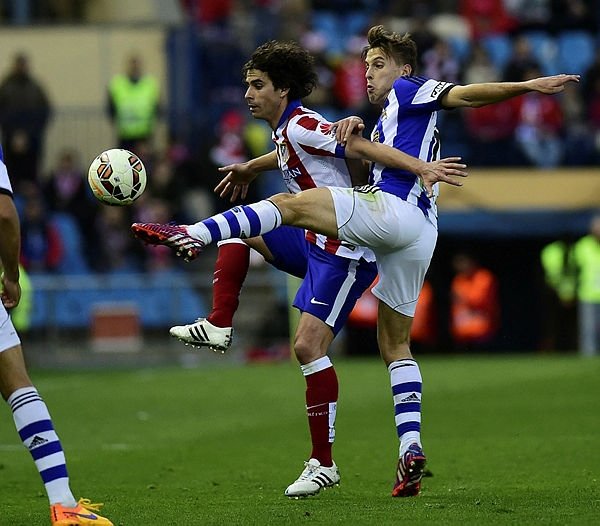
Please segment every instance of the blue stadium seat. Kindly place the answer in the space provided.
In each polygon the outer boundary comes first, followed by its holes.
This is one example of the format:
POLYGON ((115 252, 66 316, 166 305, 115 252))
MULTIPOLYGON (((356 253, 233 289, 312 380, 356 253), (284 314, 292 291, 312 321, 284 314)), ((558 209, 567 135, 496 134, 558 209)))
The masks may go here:
POLYGON ((89 268, 83 254, 82 239, 79 226, 76 221, 71 215, 64 213, 55 213, 51 218, 51 222, 57 229, 59 233, 63 247, 63 256, 56 270, 61 274, 83 274, 89 272, 89 268))
POLYGON ((512 40, 506 35, 502 35, 489 35, 482 38, 481 44, 489 55, 491 60, 498 69, 502 71, 512 54, 512 40))
POLYGON ((567 73, 584 74, 594 60, 595 50, 595 45, 594 38, 588 33, 584 31, 566 31, 558 35, 557 42, 558 61, 560 65, 560 71, 567 73))
POLYGON ((557 74, 560 70, 560 65, 557 60, 557 47, 555 39, 546 32, 545 31, 534 31, 529 31, 524 34, 530 44, 533 55, 540 64, 543 75, 550 75, 557 74))
POLYGON ((471 43, 469 39, 465 37, 456 35, 452 35, 444 37, 450 46, 455 57, 461 64, 464 64, 471 51, 471 43))
POLYGON ((52 274, 31 275, 31 279, 34 292, 32 310, 32 327, 36 328, 56 325, 59 328, 85 328, 91 325, 94 306, 103 303, 132 303, 137 306, 142 326, 163 328, 178 323, 189 322, 195 318, 207 313, 206 305, 201 296, 193 287, 187 276, 180 271, 167 271, 153 274, 90 274, 84 277, 57 276, 52 274), (64 286, 60 284, 60 280, 64 280, 64 286))

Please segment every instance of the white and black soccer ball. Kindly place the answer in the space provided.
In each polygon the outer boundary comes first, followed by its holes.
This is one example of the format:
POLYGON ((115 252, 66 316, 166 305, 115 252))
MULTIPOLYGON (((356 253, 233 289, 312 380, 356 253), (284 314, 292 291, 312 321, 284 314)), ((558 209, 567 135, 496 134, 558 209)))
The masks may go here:
POLYGON ((127 150, 114 148, 104 151, 93 160, 88 171, 88 182, 94 196, 104 204, 120 206, 129 205, 143 194, 146 185, 147 177, 145 167, 137 155, 127 150))

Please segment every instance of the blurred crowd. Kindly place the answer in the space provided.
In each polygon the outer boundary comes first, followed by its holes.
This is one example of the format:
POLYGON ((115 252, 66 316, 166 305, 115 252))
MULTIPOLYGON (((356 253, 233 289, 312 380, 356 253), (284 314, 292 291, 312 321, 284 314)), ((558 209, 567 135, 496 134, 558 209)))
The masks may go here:
MULTIPOLYGON (((138 136, 120 136, 117 92, 127 92, 127 84, 107 83, 107 116, 115 125, 115 136, 141 157, 150 175, 147 190, 135 207, 107 207, 95 203, 85 183, 88 160, 70 148, 58 153, 46 174, 40 169, 45 127, 52 114, 52 104, 31 69, 36 58, 19 54, 0 84, 0 126, 5 157, 17 194, 23 225, 23 265, 31 272, 125 272, 171 268, 178 265, 166 250, 141 246, 130 237, 128 225, 133 221, 188 221, 230 206, 211 193, 220 176, 215 168, 258 155, 270 150, 270 130, 250 117, 244 104, 240 69, 256 45, 270 38, 297 40, 314 54, 321 84, 306 102, 332 120, 351 114, 362 115, 369 129, 379 114, 366 103, 364 67, 360 57, 368 27, 380 23, 400 32, 409 32, 419 45, 419 75, 457 83, 516 81, 561 72, 582 74, 582 83, 569 85, 562 95, 549 98, 532 94, 475 110, 448 112, 443 116, 443 155, 461 155, 472 166, 523 166, 544 167, 596 165, 600 160, 600 2, 577 0, 442 0, 401 2, 381 0, 182 0, 175 2, 184 22, 197 36, 199 68, 204 76, 198 81, 196 105, 204 116, 216 111, 217 117, 190 137, 173 127, 169 144, 158 151, 152 136, 155 119, 167 116, 171 102, 155 90, 151 72, 144 71, 143 57, 130 57, 120 79, 135 85, 148 81, 153 123, 138 136)), ((5 24, 86 23, 86 1, 0 2, 0 20, 5 24)), ((266 175, 251 191, 250 201, 283 189, 277 173, 266 175)))

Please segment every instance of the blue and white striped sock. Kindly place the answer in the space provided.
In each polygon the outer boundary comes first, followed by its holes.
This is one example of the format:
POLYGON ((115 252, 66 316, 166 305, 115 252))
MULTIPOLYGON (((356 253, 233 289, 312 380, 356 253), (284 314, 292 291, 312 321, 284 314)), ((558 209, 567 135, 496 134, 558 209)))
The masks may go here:
POLYGON ((59 503, 65 506, 74 507, 77 503, 70 489, 65 457, 60 441, 54 430, 50 415, 46 405, 39 395, 34 386, 19 389, 12 393, 7 401, 12 411, 15 425, 23 443, 29 451, 42 478, 51 505, 59 503))
POLYGON ((237 206, 225 212, 217 214, 200 222, 188 226, 187 230, 190 235, 201 240, 206 244, 232 238, 250 238, 258 236, 273 230, 282 224, 281 213, 275 204, 268 200, 263 200, 249 205, 237 206))
POLYGON ((404 359, 392 362, 388 367, 390 375, 395 411, 395 421, 400 444, 400 456, 406 451, 411 444, 417 442, 420 446, 421 412, 422 379, 418 365, 414 359, 404 359))

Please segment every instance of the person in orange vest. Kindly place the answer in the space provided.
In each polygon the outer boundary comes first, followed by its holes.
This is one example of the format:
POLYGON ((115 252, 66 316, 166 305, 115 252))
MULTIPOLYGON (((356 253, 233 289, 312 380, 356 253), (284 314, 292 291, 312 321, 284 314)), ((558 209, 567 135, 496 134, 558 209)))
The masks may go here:
MULTIPOLYGON (((377 319, 378 299, 372 294, 371 289, 378 283, 378 276, 372 284, 363 294, 356 303, 348 318, 346 330, 347 334, 347 346, 346 350, 349 355, 362 354, 377 354, 377 319)), ((433 289, 429 281, 425 280, 419 296, 411 331, 411 343, 421 350, 431 350, 437 342, 436 315, 433 289)))
POLYGON ((499 328, 500 316, 500 310, 497 278, 490 270, 482 267, 474 257, 464 252, 456 253, 452 261, 455 274, 451 284, 451 320, 450 331, 455 347, 470 350, 486 348, 496 335, 499 328))
POLYGON ((349 315, 346 325, 346 355, 369 355, 378 356, 377 333, 377 318, 378 304, 379 300, 372 294, 371 290, 378 281, 378 275, 371 285, 362 295, 357 301, 349 315))
POLYGON ((410 335, 412 347, 420 351, 429 351, 434 350, 438 342, 437 321, 437 314, 433 287, 429 281, 425 278, 418 300, 410 335))

